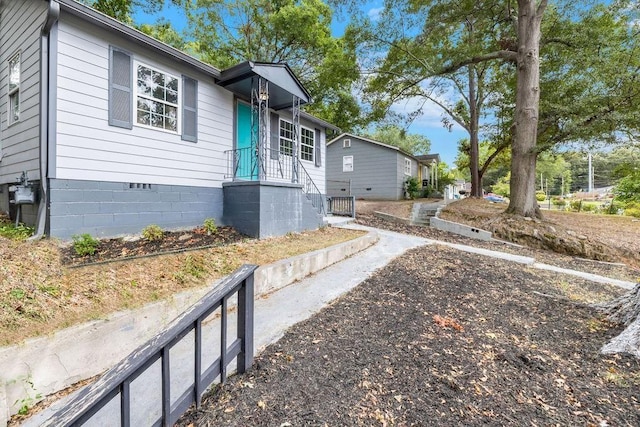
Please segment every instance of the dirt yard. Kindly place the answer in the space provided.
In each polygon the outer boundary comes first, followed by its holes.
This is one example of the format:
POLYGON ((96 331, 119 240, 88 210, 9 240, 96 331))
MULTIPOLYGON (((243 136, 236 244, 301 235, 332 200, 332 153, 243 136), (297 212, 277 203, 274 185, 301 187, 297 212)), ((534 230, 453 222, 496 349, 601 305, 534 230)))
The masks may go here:
MULTIPOLYGON (((285 337, 265 350, 248 373, 233 377, 207 395, 201 410, 188 412, 177 425, 183 426, 334 425, 367 426, 440 425, 444 426, 531 425, 640 426, 640 361, 630 356, 602 356, 598 350, 622 329, 606 322, 590 304, 619 296, 624 290, 558 273, 547 272, 504 261, 462 252, 438 244, 419 247, 399 257, 314 317, 289 329, 285 337)), ((511 224, 509 228, 531 233, 532 247, 519 247, 497 242, 482 242, 423 227, 408 226, 378 219, 372 215, 373 209, 401 217, 410 211, 410 202, 389 206, 379 203, 358 204, 358 223, 450 242, 455 242, 535 257, 537 261, 633 281, 640 279, 640 271, 629 265, 605 263, 567 254, 559 254, 538 243, 532 232, 550 226, 558 233, 575 232, 577 239, 595 247, 614 226, 599 217, 557 219, 551 214, 548 222, 511 224)), ((481 203, 453 205, 448 217, 488 228, 501 207, 481 203)), ((612 257, 621 256, 620 247, 633 242, 621 237, 619 245, 605 244, 612 257)), ((636 223, 619 223, 637 237, 636 223)))

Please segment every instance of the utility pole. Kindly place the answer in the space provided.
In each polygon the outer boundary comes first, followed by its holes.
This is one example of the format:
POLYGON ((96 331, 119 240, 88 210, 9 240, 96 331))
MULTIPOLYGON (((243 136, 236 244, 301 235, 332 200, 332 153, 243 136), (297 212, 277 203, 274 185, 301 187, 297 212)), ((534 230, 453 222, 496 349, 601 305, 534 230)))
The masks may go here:
POLYGON ((591 164, 591 151, 589 151, 589 194, 590 196, 592 191, 593 193, 593 170, 591 164))

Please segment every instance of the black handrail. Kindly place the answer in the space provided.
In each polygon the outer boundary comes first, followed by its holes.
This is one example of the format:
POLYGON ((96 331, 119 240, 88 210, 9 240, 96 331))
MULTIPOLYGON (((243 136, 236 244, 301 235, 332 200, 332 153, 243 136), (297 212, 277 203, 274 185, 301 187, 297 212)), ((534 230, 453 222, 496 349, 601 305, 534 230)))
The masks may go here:
POLYGON ((150 425, 172 426, 193 402, 200 408, 202 395, 219 375, 221 384, 226 380, 227 366, 237 358, 237 373, 243 373, 253 364, 253 330, 254 306, 253 275, 258 266, 252 265, 243 265, 229 276, 176 319, 162 332, 137 349, 103 375, 94 383, 84 389, 63 408, 46 421, 42 426, 79 426, 91 419, 95 414, 115 397, 120 395, 120 426, 131 426, 130 386, 133 381, 147 370, 157 361, 161 360, 162 389, 161 417, 150 425), (194 331, 194 379, 188 390, 172 403, 170 396, 171 376, 169 358, 170 349, 192 331, 194 331), (202 322, 219 307, 221 307, 221 354, 206 370, 202 371, 202 322), (237 295, 237 338, 227 347, 227 311, 228 299, 237 295))

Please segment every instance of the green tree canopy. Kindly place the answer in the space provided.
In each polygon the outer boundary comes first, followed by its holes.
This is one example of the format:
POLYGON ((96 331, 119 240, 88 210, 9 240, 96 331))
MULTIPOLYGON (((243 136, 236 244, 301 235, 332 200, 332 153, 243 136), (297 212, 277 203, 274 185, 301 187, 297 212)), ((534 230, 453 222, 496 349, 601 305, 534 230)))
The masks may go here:
POLYGON ((352 92, 353 85, 359 77, 352 31, 348 28, 343 37, 334 37, 331 33, 332 10, 323 0, 181 0, 190 21, 189 31, 190 37, 197 41, 196 50, 203 60, 220 68, 225 68, 246 60, 276 63, 284 62, 289 65, 312 95, 313 103, 306 110, 346 130, 350 130, 360 124, 360 107, 352 92))
POLYGON ((88 5, 97 10, 122 22, 131 25, 133 24, 132 15, 135 10, 139 9, 148 12, 156 12, 160 10, 164 4, 164 0, 79 0, 79 1, 88 5))
POLYGON ((419 134, 412 134, 408 133, 401 127, 394 125, 386 125, 377 128, 373 133, 367 135, 368 138, 394 146, 398 147, 407 153, 414 155, 428 154, 431 147, 431 142, 426 136, 419 134))

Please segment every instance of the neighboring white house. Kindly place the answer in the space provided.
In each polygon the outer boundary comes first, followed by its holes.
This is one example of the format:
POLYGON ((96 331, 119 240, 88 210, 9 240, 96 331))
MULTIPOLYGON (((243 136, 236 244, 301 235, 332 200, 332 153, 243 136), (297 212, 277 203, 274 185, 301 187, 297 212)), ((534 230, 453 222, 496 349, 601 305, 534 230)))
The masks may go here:
POLYGON ((80 232, 104 237, 138 232, 151 223, 166 228, 196 227, 208 218, 230 225, 247 234, 260 237, 319 227, 322 222, 325 175, 324 166, 326 131, 335 127, 301 111, 300 106, 311 101, 308 93, 286 65, 247 62, 221 71, 73 0, 0 1, 0 211, 10 212, 14 219, 19 210, 25 223, 36 225, 38 234, 67 238, 80 232), (11 201, 29 201, 29 191, 33 190, 35 204, 16 204, 11 201))
POLYGON ((327 196, 354 196, 359 199, 378 199, 397 200, 405 198, 405 183, 408 178, 416 178, 423 186, 434 185, 437 178, 435 174, 439 160, 439 155, 414 156, 401 150, 400 148, 367 138, 347 133, 343 133, 327 143, 327 196))

